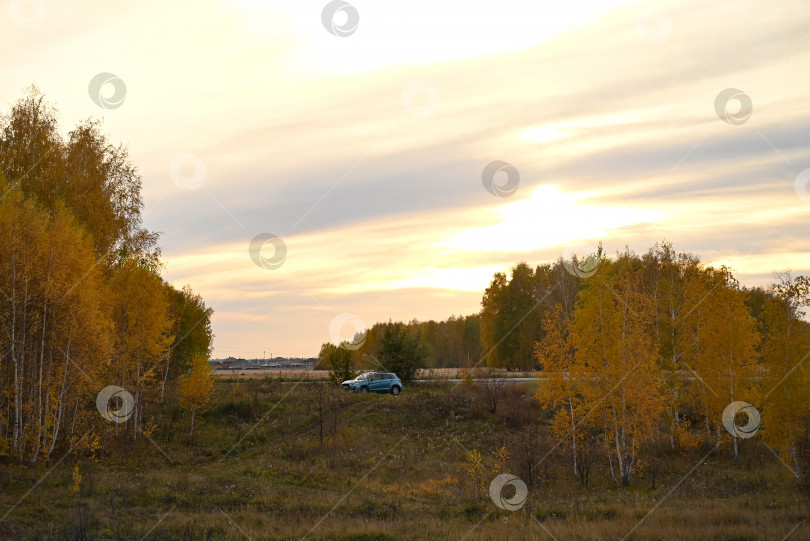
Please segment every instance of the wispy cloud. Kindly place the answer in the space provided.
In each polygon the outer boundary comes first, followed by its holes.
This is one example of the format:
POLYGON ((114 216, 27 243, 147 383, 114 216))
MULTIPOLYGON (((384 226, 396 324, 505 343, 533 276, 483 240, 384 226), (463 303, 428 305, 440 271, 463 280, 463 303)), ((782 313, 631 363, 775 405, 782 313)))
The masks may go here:
POLYGON ((65 124, 105 112, 105 126, 112 138, 129 142, 144 179, 149 227, 162 231, 169 280, 191 284, 212 302, 220 302, 214 321, 218 353, 276 348, 275 354, 315 354, 335 313, 352 312, 368 322, 384 319, 436 318, 475 311, 491 275, 522 259, 534 263, 558 258, 567 244, 602 240, 608 250, 643 249, 664 238, 710 262, 731 263, 745 284, 766 283, 776 269, 810 272, 807 230, 810 208, 794 191, 795 176, 810 166, 810 108, 802 82, 810 65, 807 3, 797 0, 711 4, 695 2, 578 2, 563 5, 511 1, 494 5, 463 2, 355 2, 362 18, 357 32, 347 39, 328 34, 320 23, 321 2, 208 1, 194 4, 146 2, 115 8, 84 5, 84 9, 48 4, 49 13, 39 30, 24 31, 3 20, 0 47, 21 52, 1 58, 0 94, 11 102, 25 85, 35 81, 60 106, 65 124), (127 102, 115 111, 100 111, 87 97, 87 82, 100 70, 115 73, 127 82, 127 102), (247 254, 251 238, 265 231, 281 236, 288 247, 287 260, 277 272, 257 268, 247 254), (493 160, 504 160, 520 171, 520 185, 512 198, 494 198, 481 184, 481 169, 493 160), (169 179, 168 162, 184 151, 203 159, 208 173, 199 190, 183 190, 169 179), (726 124, 715 114, 715 97, 726 88, 739 88, 752 99, 753 113, 743 125, 726 124), (661 10, 671 24, 671 33, 657 45, 641 39, 638 15, 650 8, 661 10), (436 103, 431 115, 413 115, 403 100, 403 90, 415 80, 431 86, 436 103))

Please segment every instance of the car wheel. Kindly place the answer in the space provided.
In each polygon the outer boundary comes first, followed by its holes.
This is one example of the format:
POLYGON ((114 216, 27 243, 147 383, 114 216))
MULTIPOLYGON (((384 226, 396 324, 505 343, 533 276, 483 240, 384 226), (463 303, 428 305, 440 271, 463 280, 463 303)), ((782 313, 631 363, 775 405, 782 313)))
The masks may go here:
POLYGON ((399 394, 400 392, 400 388, 397 386, 393 386, 391 390, 391 393, 395 396, 399 394))
POLYGON ((361 387, 361 393, 368 393, 368 387, 364 386, 365 387, 361 387))

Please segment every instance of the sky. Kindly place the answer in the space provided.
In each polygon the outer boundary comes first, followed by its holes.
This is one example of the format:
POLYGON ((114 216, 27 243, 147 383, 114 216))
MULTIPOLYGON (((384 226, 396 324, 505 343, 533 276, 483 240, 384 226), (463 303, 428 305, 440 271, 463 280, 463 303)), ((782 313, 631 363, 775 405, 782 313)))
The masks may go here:
POLYGON ((454 1, 167 0, 120 3, 11 0, 0 14, 0 105, 4 111, 33 83, 57 106, 64 131, 87 117, 100 118, 110 140, 126 144, 143 180, 144 226, 160 232, 166 279, 178 287, 188 283, 213 309, 214 357, 315 356, 322 342, 341 340, 378 321, 440 319, 477 312, 492 275, 524 260, 533 265, 589 251, 601 241, 609 254, 629 248, 640 254, 662 239, 710 264, 729 264, 742 284, 768 286, 779 271, 810 274, 810 5, 804 0, 642 2, 623 0, 547 2, 504 0, 498 2, 454 1))

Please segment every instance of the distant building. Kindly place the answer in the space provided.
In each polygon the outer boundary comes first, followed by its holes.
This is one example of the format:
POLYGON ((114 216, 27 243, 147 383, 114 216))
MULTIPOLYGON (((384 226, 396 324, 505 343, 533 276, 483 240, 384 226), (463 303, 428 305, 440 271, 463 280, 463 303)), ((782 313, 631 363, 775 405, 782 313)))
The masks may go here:
POLYGON ((246 359, 231 357, 224 359, 211 359, 210 364, 212 370, 249 370, 272 369, 285 369, 312 370, 317 363, 317 358, 293 358, 275 357, 271 360, 261 359, 246 359))

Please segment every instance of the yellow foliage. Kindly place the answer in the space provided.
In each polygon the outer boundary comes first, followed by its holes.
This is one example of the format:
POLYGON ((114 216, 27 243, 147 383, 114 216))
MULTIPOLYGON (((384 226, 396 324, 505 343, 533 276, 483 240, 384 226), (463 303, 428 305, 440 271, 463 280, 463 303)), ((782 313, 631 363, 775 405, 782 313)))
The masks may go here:
POLYGON ((206 355, 196 354, 192 357, 190 371, 181 377, 180 383, 181 405, 190 408, 191 412, 191 428, 190 433, 193 434, 195 417, 197 412, 205 409, 211 398, 214 384, 209 361, 206 355))
POLYGON ((205 407, 211 399, 214 384, 208 359, 202 355, 195 355, 192 359, 190 372, 181 377, 180 383, 181 405, 198 410, 205 407))
POLYGON ((688 426, 681 423, 682 424, 677 424, 672 427, 672 434, 676 445, 681 449, 683 453, 697 449, 702 444, 702 437, 701 435, 691 431, 688 426))
POLYGON ((495 463, 493 467, 493 473, 497 474, 504 473, 509 473, 507 462, 510 455, 505 445, 501 445, 503 446, 497 449, 492 453, 495 459, 495 463))
POLYGON ((78 461, 74 467, 72 473, 72 480, 70 490, 72 494, 77 495, 80 493, 81 484, 82 478, 80 471, 80 467, 78 461))
POLYGON ((470 484, 475 490, 484 489, 483 478, 483 471, 482 461, 483 457, 480 452, 475 449, 472 449, 465 458, 464 468, 468 474, 470 484))

